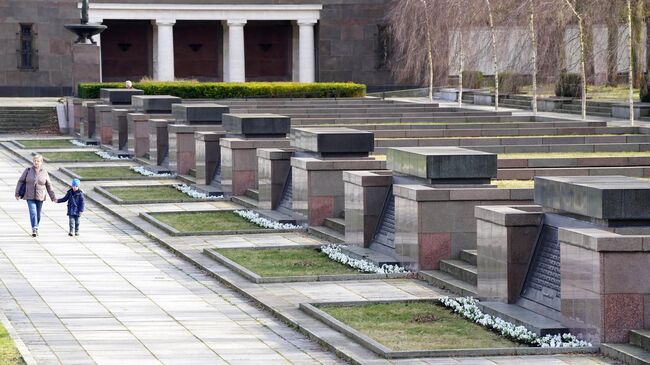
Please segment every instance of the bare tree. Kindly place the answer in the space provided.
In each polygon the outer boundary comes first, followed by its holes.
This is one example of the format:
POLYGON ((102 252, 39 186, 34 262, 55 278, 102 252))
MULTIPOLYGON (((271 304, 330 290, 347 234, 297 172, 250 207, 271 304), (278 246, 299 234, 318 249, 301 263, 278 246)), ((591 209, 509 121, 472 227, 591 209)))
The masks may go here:
POLYGON ((433 43, 431 26, 432 28, 432 22, 430 16, 428 2, 427 0, 421 0, 424 6, 425 22, 426 39, 427 49, 428 69, 429 73, 429 91, 428 96, 430 101, 434 100, 433 99, 433 92, 434 74, 433 51, 433 43))
POLYGON ((578 23, 579 31, 580 55, 580 61, 581 85, 582 92, 581 99, 582 99, 581 106, 581 111, 582 119, 586 121, 587 99, 586 75, 585 46, 585 39, 584 30, 583 17, 581 13, 577 11, 576 5, 569 0, 564 0, 567 5, 576 17, 578 23))
POLYGON ((633 37, 632 14, 632 0, 627 0, 627 8, 628 36, 628 55, 629 59, 628 66, 628 91, 629 113, 630 122, 633 127, 634 124, 634 112, 633 89, 634 82, 633 73, 634 64, 633 55, 633 37))
POLYGON ((496 35, 494 23, 494 19, 491 5, 490 0, 485 0, 487 8, 489 23, 490 30, 491 34, 492 50, 494 71, 495 93, 495 111, 499 111, 499 84, 498 61, 496 35))
POLYGON ((537 74, 538 70, 537 63, 537 45, 535 21, 535 7, 534 0, 529 0, 529 25, 531 44, 531 48, 532 76, 532 88, 533 96, 532 105, 533 115, 536 116, 537 114, 537 101, 538 97, 537 82, 537 74))

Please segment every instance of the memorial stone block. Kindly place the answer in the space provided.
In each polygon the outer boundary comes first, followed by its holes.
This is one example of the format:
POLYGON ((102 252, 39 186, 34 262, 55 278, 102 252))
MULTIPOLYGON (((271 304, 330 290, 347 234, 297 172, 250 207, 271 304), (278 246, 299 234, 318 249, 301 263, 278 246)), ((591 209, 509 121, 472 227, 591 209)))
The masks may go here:
POLYGON ((320 154, 324 156, 327 155, 361 155, 366 156, 374 150, 374 134, 371 132, 345 128, 336 127, 334 128, 294 128, 291 132, 291 146, 320 154))
POLYGON ((247 138, 283 137, 290 133, 291 119, 290 117, 273 114, 223 114, 223 125, 228 134, 245 136, 247 138))
POLYGON ((144 95, 144 91, 137 89, 110 88, 109 88, 100 88, 100 99, 104 102, 110 105, 130 105, 132 100, 131 97, 135 95, 144 95))
POLYGON ((166 95, 136 95, 132 97, 132 103, 131 103, 136 110, 143 113, 154 114, 172 114, 172 104, 181 104, 182 99, 177 97, 166 95))
POLYGON ((221 124, 223 114, 229 113, 229 107, 224 105, 209 103, 199 103, 195 104, 172 104, 172 113, 173 117, 178 123, 185 124, 221 124))

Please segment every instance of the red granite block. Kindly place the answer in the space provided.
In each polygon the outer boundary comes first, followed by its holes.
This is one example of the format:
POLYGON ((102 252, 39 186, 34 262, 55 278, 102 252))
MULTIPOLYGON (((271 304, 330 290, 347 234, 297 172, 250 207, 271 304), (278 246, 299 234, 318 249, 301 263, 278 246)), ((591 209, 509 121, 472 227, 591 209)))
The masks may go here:
POLYGON ((629 337, 629 330, 643 328, 644 322, 644 299, 642 295, 636 294, 608 294, 602 296, 603 300, 603 331, 602 338, 603 342, 623 343, 628 341, 629 337))
POLYGON ((233 172, 232 185, 232 194, 236 196, 239 195, 243 195, 247 190, 255 187, 257 183, 257 170, 237 170, 233 172))
POLYGON ((323 225, 325 219, 333 217, 333 214, 335 202, 335 197, 329 196, 311 196, 309 198, 308 217, 309 225, 316 226, 323 225))
POLYGON ((439 269, 439 264, 440 260, 447 259, 451 257, 451 233, 420 233, 418 238, 419 242, 419 265, 420 270, 435 270, 439 269))

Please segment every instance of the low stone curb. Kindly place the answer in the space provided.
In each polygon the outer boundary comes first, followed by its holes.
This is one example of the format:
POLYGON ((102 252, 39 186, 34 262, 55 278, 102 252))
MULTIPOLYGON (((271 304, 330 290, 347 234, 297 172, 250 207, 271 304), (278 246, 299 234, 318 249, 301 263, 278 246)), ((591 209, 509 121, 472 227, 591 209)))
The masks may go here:
MULTIPOLYGON (((203 254, 215 260, 252 282, 259 284, 277 283, 300 282, 340 281, 363 280, 398 279, 411 278, 411 274, 407 273, 385 274, 368 274, 364 273, 354 274, 328 275, 296 276, 286 276, 264 277, 243 266, 219 253, 214 249, 204 249, 203 254)), ((247 249, 255 249, 259 250, 268 249, 272 249, 311 248, 315 249, 321 246, 311 245, 295 245, 297 246, 277 247, 262 247, 244 248, 247 249)))
POLYGON ((438 301, 434 298, 420 298, 412 300, 396 300, 345 302, 307 303, 300 303, 299 307, 304 312, 333 328, 384 358, 389 359, 401 359, 431 357, 502 356, 537 355, 545 355, 575 353, 595 353, 599 351, 599 347, 569 348, 553 348, 531 347, 492 348, 470 349, 430 350, 398 351, 394 351, 370 337, 338 320, 319 308, 320 305, 335 306, 357 306, 373 304, 408 303, 438 301))
POLYGON ((9 320, 4 313, 0 310, 0 321, 13 341, 15 346, 26 365, 36 365, 38 364, 32 355, 29 349, 22 340, 13 326, 9 320))
MULTIPOLYGON (((140 200, 126 201, 114 195, 107 190, 113 188, 118 188, 122 186, 112 186, 108 187, 100 186, 95 186, 94 190, 104 196, 116 203, 122 205, 140 205, 153 204, 176 203, 208 202, 220 201, 222 199, 199 199, 188 196, 187 199, 173 199, 151 200, 140 200)), ((159 185, 138 185, 137 188, 152 187, 159 187, 168 186, 173 187, 173 185, 165 184, 159 185)), ((132 186, 123 186, 126 187, 134 187, 132 186)))
MULTIPOLYGON (((130 177, 98 178, 85 178, 77 174, 70 169, 61 166, 58 170, 71 177, 79 179, 85 181, 126 181, 149 180, 164 180, 166 179, 171 180, 175 179, 170 176, 167 177, 149 176, 142 175, 137 177, 130 177)), ((108 168, 115 167, 128 167, 128 165, 117 165, 113 166, 104 166, 108 168)))
POLYGON ((153 217, 152 214, 167 214, 203 212, 234 212, 236 209, 216 209, 218 210, 182 211, 147 212, 140 213, 140 217, 171 235, 176 236, 201 236, 224 235, 254 234, 271 233, 284 233, 306 231, 303 229, 289 229, 277 230, 269 228, 264 228, 248 230, 235 230, 213 231, 191 231, 187 232, 181 231, 153 217))

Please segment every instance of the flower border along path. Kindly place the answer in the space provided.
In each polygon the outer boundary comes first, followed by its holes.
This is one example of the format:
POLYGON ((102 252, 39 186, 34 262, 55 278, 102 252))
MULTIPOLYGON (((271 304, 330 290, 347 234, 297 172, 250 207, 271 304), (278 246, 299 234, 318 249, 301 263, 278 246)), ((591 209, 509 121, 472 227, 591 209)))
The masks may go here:
POLYGON ((140 213, 140 217, 152 224, 163 230, 167 233, 173 236, 196 236, 219 235, 234 235, 249 234, 272 233, 281 233, 299 231, 305 231, 305 229, 301 227, 296 229, 276 229, 260 227, 259 229, 224 230, 200 231, 182 231, 175 227, 156 218, 155 215, 191 214, 200 213, 220 213, 229 212, 238 217, 235 213, 236 209, 214 209, 212 210, 207 210, 189 211, 185 210, 157 212, 146 212, 140 213))
MULTIPOLYGON (((375 304, 433 302, 437 302, 443 305, 444 298, 420 298, 412 300, 390 300, 368 301, 334 302, 302 303, 298 304, 301 310, 335 330, 343 334, 383 358, 390 359, 410 359, 430 357, 454 357, 477 356, 507 356, 530 355, 544 355, 574 353, 595 353, 599 352, 599 347, 522 347, 476 349, 425 350, 407 351, 395 351, 387 347, 376 340, 344 323, 319 308, 323 306, 337 306, 341 307, 360 306, 375 304)), ((458 320, 467 320, 462 317, 458 320)))
MULTIPOLYGON (((263 276, 219 253, 217 249, 204 249, 203 254, 220 263, 252 282, 259 284, 274 283, 307 282, 330 281, 372 280, 391 279, 400 279, 413 277, 412 273, 393 273, 387 274, 365 273, 361 272, 353 274, 327 275, 291 276, 263 276)), ((257 250, 276 249, 280 250, 284 249, 307 248, 317 250, 322 246, 316 245, 295 245, 297 246, 280 247, 274 246, 238 248, 235 250, 257 250)))

